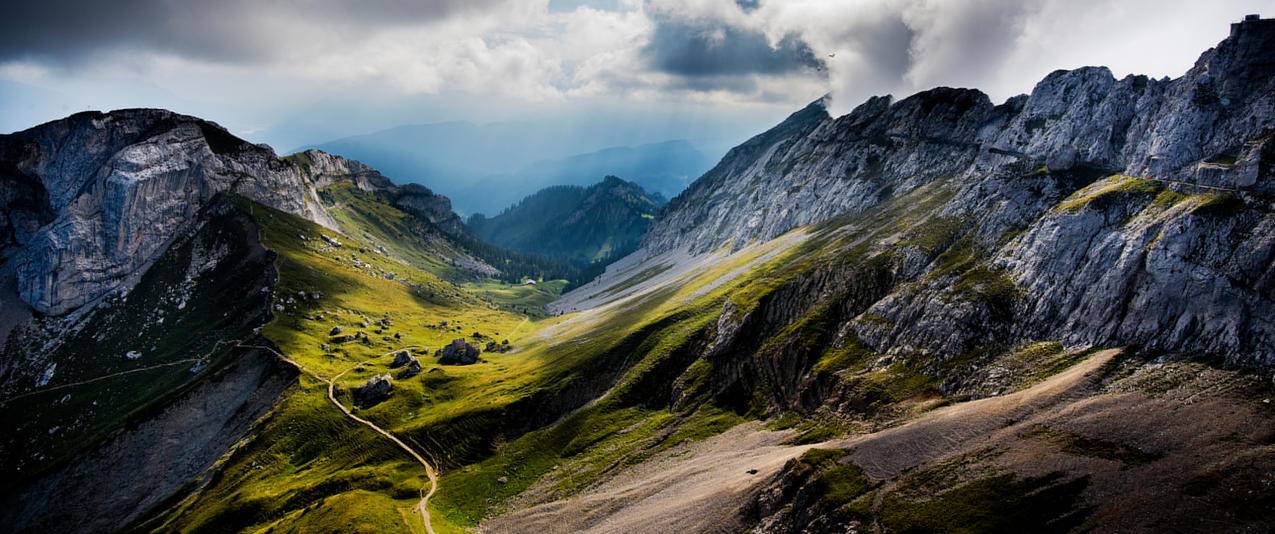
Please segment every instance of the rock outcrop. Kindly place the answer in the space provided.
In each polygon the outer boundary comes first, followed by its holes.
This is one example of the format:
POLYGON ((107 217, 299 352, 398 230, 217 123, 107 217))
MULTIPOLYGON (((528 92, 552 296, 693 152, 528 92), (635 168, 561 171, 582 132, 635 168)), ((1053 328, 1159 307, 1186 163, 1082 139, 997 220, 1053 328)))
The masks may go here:
POLYGON ((823 99, 794 114, 776 127, 731 150, 722 161, 671 202, 644 239, 643 245, 652 254, 683 247, 699 252, 773 238, 791 228, 866 209, 890 197, 939 180, 979 178, 998 168, 1015 165, 1033 168, 1048 164, 1053 171, 1086 166, 1137 175, 1264 192, 1275 191, 1275 184, 1258 178, 1270 169, 1271 132, 1275 131, 1275 30, 1269 20, 1241 23, 1229 38, 1202 55, 1190 71, 1175 80, 1130 76, 1117 80, 1106 67, 1091 67, 1051 73, 1028 95, 1018 95, 997 106, 981 91, 938 87, 893 103, 890 97, 873 97, 843 117, 829 117, 823 99))
POLYGON ((891 290, 841 329, 838 340, 852 334, 877 352, 949 357, 1026 340, 1053 339, 1081 345, 1135 345, 1151 351, 1216 357, 1232 365, 1275 370, 1275 311, 1265 304, 1275 298, 1275 217, 1268 198, 1275 184, 1275 22, 1264 20, 1239 23, 1230 37, 1203 55, 1186 75, 1173 80, 1131 76, 1118 80, 1100 66, 1053 72, 1031 92, 996 105, 976 90, 937 88, 893 103, 888 97, 872 98, 844 116, 832 119, 819 101, 737 148, 669 205, 644 239, 645 255, 681 249, 696 253, 770 239, 790 229, 840 216, 885 217, 891 201, 908 204, 885 222, 911 221, 898 235, 879 234, 869 250, 888 250, 893 277, 909 282, 891 290))
POLYGON ((463 338, 456 338, 451 343, 437 351, 440 364, 455 365, 468 365, 476 363, 480 352, 478 348, 465 341, 463 338))
POLYGON ((375 375, 371 377, 361 386, 353 390, 352 395, 357 406, 361 408, 369 408, 389 399, 393 389, 392 377, 385 373, 384 375, 375 375))
POLYGON ((416 361, 416 358, 411 355, 409 351, 405 350, 402 350, 395 353, 394 358, 390 365, 390 368, 397 368, 402 367, 416 361))
POLYGON ((316 190, 343 181, 367 191, 385 191, 445 230, 460 224, 447 199, 415 186, 397 187, 377 171, 361 163, 314 150, 279 158, 268 146, 246 143, 214 123, 162 110, 130 109, 107 113, 85 112, 0 138, 0 247, 17 249, 13 259, 21 298, 43 314, 65 314, 115 289, 127 289, 174 237, 186 232, 204 206, 218 193, 232 192, 262 204, 306 218, 324 226, 336 227, 323 208, 316 190))
POLYGON ((464 234, 465 228, 461 218, 453 211, 450 199, 445 196, 435 194, 430 189, 418 184, 406 184, 397 188, 393 203, 398 208, 422 218, 430 222, 449 235, 456 236, 464 234))
POLYGON ((422 368, 418 360, 413 357, 409 362, 402 366, 401 371, 394 377, 399 380, 403 380, 414 377, 421 372, 422 368))

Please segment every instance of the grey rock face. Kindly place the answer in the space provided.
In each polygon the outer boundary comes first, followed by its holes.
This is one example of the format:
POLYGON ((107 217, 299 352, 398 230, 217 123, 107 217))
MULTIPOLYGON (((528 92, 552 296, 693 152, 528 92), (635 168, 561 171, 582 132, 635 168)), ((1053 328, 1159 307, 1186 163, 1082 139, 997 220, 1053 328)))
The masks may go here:
POLYGON ((1217 213, 1190 199, 1163 210, 1149 205, 1149 196, 1105 208, 1047 215, 999 251, 996 260, 1025 292, 1020 310, 1033 318, 1032 327, 1037 335, 1074 344, 1104 344, 1116 339, 1152 350, 1178 351, 1188 349, 1203 354, 1225 355, 1233 365, 1275 367, 1275 327, 1271 321, 1271 300, 1275 295, 1275 217, 1268 211, 1233 207, 1233 213, 1217 213))
MULTIPOLYGON (((125 288, 184 230, 215 194, 228 191, 329 227, 336 226, 318 202, 317 189, 339 182, 349 182, 364 190, 398 191, 388 179, 364 164, 314 150, 279 159, 269 147, 245 143, 215 124, 162 110, 134 109, 108 113, 86 112, 0 138, 0 228, 0 246, 19 248, 14 256, 20 297, 38 311, 55 315, 69 312, 116 288, 125 288)), ((434 218, 444 219, 449 206, 445 198, 405 187, 405 196, 434 198, 434 218)))
POLYGON ((1149 351, 1219 357, 1232 365, 1275 369, 1275 310, 1268 305, 1275 297, 1275 219, 1267 196, 1275 185, 1275 24, 1244 24, 1179 79, 1113 78, 1105 67, 1052 72, 1029 94, 994 107, 980 92, 939 88, 896 102, 873 98, 842 118, 830 119, 817 103, 737 148, 673 202, 649 232, 644 245, 653 252, 684 248, 697 252, 772 238, 791 228, 848 213, 864 213, 888 199, 915 193, 934 202, 911 208, 915 221, 952 220, 978 268, 946 272, 938 256, 952 241, 927 254, 903 245, 889 245, 894 275, 903 281, 842 328, 879 352, 947 357, 1028 340, 1055 339, 1071 345, 1133 345, 1149 351), (1105 178, 1120 173, 1151 179, 1105 178))
POLYGON ((396 207, 429 221, 449 235, 458 236, 466 232, 462 219, 453 211, 450 199, 444 196, 435 194, 429 189, 418 184, 406 184, 398 188, 396 197, 393 202, 396 207))
POLYGON ((794 227, 868 209, 884 199, 939 180, 976 180, 1001 167, 1049 165, 1054 171, 1084 166, 1137 175, 1270 192, 1275 185, 1257 179, 1262 169, 1270 168, 1269 156, 1263 157, 1263 138, 1275 129, 1275 32, 1267 22, 1246 24, 1215 48, 1204 53, 1188 73, 1172 81, 1133 76, 1116 81, 1107 68, 1093 67, 1051 73, 1028 94, 995 106, 979 91, 938 88, 893 103, 889 97, 874 97, 840 118, 829 117, 821 100, 796 113, 776 127, 731 150, 720 163, 673 200, 648 232, 643 244, 652 254, 683 247, 699 252, 773 238, 794 227))

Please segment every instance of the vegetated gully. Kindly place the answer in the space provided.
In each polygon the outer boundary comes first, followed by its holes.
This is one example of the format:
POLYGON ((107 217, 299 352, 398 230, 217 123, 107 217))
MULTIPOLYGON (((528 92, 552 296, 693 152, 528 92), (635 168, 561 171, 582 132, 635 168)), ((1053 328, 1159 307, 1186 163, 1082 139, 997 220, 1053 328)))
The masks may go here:
POLYGON ((293 360, 271 347, 259 345, 237 345, 242 348, 249 348, 269 351, 284 361, 292 365, 302 372, 328 384, 327 395, 330 402, 340 409, 344 415, 359 423, 366 426, 390 440, 407 453, 416 461, 422 465, 430 482, 430 487, 422 496, 416 508, 424 523, 426 530, 429 534, 435 534, 431 524, 429 512, 427 508, 428 500, 436 493, 438 484, 437 473, 431 464, 419 453, 388 431, 365 419, 353 414, 351 410, 338 401, 335 395, 335 384, 340 377, 358 367, 372 362, 377 358, 384 357, 402 350, 406 350, 413 347, 403 347, 379 355, 375 358, 363 361, 330 378, 323 377, 293 360))

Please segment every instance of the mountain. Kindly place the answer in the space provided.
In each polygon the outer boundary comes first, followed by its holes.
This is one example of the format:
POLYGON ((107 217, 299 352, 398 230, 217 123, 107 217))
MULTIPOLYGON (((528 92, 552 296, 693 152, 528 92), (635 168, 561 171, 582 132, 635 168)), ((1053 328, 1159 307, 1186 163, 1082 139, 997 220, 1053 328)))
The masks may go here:
POLYGON ((540 161, 527 165, 512 175, 515 179, 527 181, 532 184, 560 185, 588 185, 599 175, 616 174, 635 177, 634 182, 648 191, 668 197, 678 194, 695 178, 711 167, 712 162, 687 141, 676 140, 629 147, 612 147, 589 153, 576 155, 559 160, 540 161))
POLYGON ((615 146, 589 151, 578 151, 588 143, 577 139, 578 133, 557 138, 520 123, 500 123, 482 126, 458 122, 399 127, 361 136, 345 138, 317 145, 323 151, 367 162, 386 173, 430 185, 448 195, 463 213, 490 212, 503 208, 540 189, 554 185, 588 185, 599 176, 610 174, 630 177, 647 190, 670 196, 679 193, 690 180, 711 166, 711 161, 688 142, 679 140, 629 146, 615 146))
POLYGON ((269 147, 248 144, 211 122, 162 110, 132 109, 102 113, 89 111, 0 138, 0 249, 3 253, 0 326, 0 417, 9 431, 0 441, 4 524, 17 531, 114 531, 145 519, 206 475, 243 440, 258 434, 264 419, 295 393, 298 372, 309 373, 326 358, 378 351, 424 341, 438 345, 462 334, 435 326, 424 335, 390 336, 390 309, 402 321, 444 316, 478 318, 472 326, 511 325, 533 313, 579 270, 561 262, 510 252, 478 240, 451 209, 449 200, 419 185, 398 186, 365 164, 312 150, 278 159, 269 147), (355 333, 340 339, 318 318, 329 317, 355 333), (550 281, 532 289, 499 281, 527 277, 550 281), (302 345, 316 359, 303 364, 302 345), (285 349, 292 359, 276 358, 285 349))
MULTIPOLYGON (((1105 67, 1052 72, 1029 94, 996 106, 976 90, 938 88, 898 101, 875 97, 839 119, 830 118, 817 102, 732 151, 717 166, 671 202, 643 242, 650 254, 682 248, 697 252, 771 239, 792 228, 838 216, 866 213, 895 197, 943 193, 929 202, 932 217, 948 225, 931 249, 945 249, 964 238, 982 265, 1025 290, 1014 329, 1019 335, 1093 344, 1133 344, 1166 351, 1211 353, 1234 363, 1267 367, 1275 362, 1275 350, 1262 341, 1274 332, 1252 318, 1265 305, 1266 236, 1248 231, 1267 219, 1262 209, 1246 210, 1250 197, 1275 191, 1266 180, 1275 126, 1275 83, 1270 52, 1275 40, 1268 23, 1251 23, 1203 55, 1183 77, 1167 81, 1131 76, 1116 81, 1105 67), (1208 201, 1247 222, 1199 216, 1213 208, 1170 209, 1170 199, 1208 201), (1183 290, 1197 297, 1183 300, 1183 290)), ((880 347, 907 340, 910 346, 952 355, 973 348, 981 337, 930 322, 941 317, 958 325, 939 296, 947 289, 936 279, 877 305, 871 312, 892 319, 935 317, 921 322, 905 321, 890 329, 863 327, 859 334, 880 347)), ((984 322, 985 316, 965 316, 964 322, 984 322)))
MULTIPOLYGON (((1027 94, 995 106, 978 90, 937 88, 900 100, 877 97, 834 119, 818 101, 740 146, 665 207, 636 252, 553 304, 554 310, 594 317, 642 315, 664 336, 635 369, 645 369, 609 397, 617 406, 664 406, 684 422, 714 418, 712 409, 765 419, 773 433, 743 424, 705 443, 654 456, 652 466, 631 467, 568 497, 549 490, 573 478, 548 472, 505 511, 485 521, 489 529, 637 528, 652 516, 681 518, 662 524, 673 531, 708 524, 758 532, 927 531, 1126 531, 1271 529, 1275 515, 1256 511, 1275 497, 1252 476, 1273 466, 1268 431, 1248 433, 1250 423, 1270 429, 1275 347, 1271 336, 1275 213, 1269 199, 1275 183, 1275 20, 1248 20, 1178 79, 1114 78, 1105 67, 1053 72, 1027 94), (1242 497, 1223 489, 1227 483, 1252 492, 1242 497), (1221 437, 1230 431, 1246 436, 1238 445, 1221 437)), ((608 417, 604 408, 584 423, 594 425, 608 417)))
MULTIPOLYGON (((563 295, 553 262, 484 243, 428 188, 396 185, 366 165, 317 151, 280 158, 207 122, 154 109, 80 114, 0 139, 2 349, 0 362, 0 523, 17 532, 196 531, 764 532, 1266 532, 1275 528, 1275 339, 1275 205, 1275 21, 1251 18, 1177 79, 1115 78, 1101 67, 1051 73, 1032 92, 997 105, 975 89, 937 88, 904 99, 874 98, 839 118, 816 102, 741 145, 659 211, 635 251, 563 295)), ((556 188, 509 210, 497 235, 516 236, 543 211, 562 210, 637 188, 616 178, 593 188, 556 188)), ((522 241, 542 252, 565 232, 559 228, 522 241)))
POLYGON ((626 255, 634 250, 664 200, 659 194, 650 195, 638 185, 613 176, 606 176, 603 181, 588 187, 568 185, 550 187, 531 195, 491 219, 477 213, 468 219, 468 226, 482 239, 505 248, 562 259, 586 265, 626 255))

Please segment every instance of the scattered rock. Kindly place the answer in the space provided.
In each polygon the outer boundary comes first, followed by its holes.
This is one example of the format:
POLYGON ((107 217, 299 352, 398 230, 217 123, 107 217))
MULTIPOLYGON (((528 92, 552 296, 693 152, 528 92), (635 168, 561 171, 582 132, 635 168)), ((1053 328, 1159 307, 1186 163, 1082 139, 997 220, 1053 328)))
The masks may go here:
POLYGON ((462 338, 457 338, 448 345, 438 350, 437 354, 440 358, 438 363, 449 365, 468 365, 476 363, 480 352, 478 348, 468 343, 462 338))
POLYGON ((394 359, 390 365, 391 368, 398 368, 407 365, 411 362, 415 362, 416 358, 411 355, 409 351, 405 350, 401 350, 395 354, 394 359))
POLYGON ((371 377, 361 386, 353 391, 353 397, 356 405, 362 408, 367 408, 383 402, 389 398, 393 390, 392 377, 388 374, 382 375, 375 375, 371 377))
POLYGON ((413 377, 420 373, 422 368, 418 360, 412 358, 408 363, 404 365, 402 371, 400 371, 396 377, 397 379, 402 380, 413 377))

